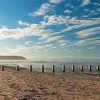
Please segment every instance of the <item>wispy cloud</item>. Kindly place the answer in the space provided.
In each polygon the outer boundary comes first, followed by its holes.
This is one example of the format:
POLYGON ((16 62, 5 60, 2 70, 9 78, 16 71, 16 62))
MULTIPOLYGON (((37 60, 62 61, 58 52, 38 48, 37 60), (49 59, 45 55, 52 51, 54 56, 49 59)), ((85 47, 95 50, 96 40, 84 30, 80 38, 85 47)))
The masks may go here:
POLYGON ((33 41, 27 41, 26 40, 25 45, 29 45, 33 43, 33 41))
POLYGON ((88 47, 88 49, 95 49, 97 47, 95 46, 91 46, 93 47, 88 47))
POLYGON ((79 47, 83 47, 88 46, 88 50, 89 49, 95 49, 95 47, 100 45, 100 37, 96 37, 96 38, 82 39, 83 40, 71 41, 65 43, 67 44, 63 47, 69 48, 70 47, 74 47, 78 46, 79 47), (91 48, 89 48, 89 47, 90 47, 91 48), (93 47, 94 48, 92 48, 92 47, 93 47))
POLYGON ((17 39, 27 36, 39 36, 43 38, 47 37, 49 34, 47 34, 51 31, 49 30, 40 29, 37 27, 38 28, 33 28, 31 25, 30 27, 20 28, 11 29, 7 28, 1 28, 0 31, 0 39, 4 39, 11 38, 17 39))
POLYGON ((90 45, 100 45, 100 37, 95 37, 97 38, 91 38, 82 40, 76 41, 77 42, 73 44, 75 45, 81 46, 90 45))
POLYGON ((67 9, 68 10, 66 10, 63 12, 69 14, 72 13, 72 11, 67 9))
POLYGON ((76 33, 79 37, 84 38, 91 36, 91 35, 100 34, 99 31, 100 33, 100 26, 97 27, 88 29, 77 32, 76 33))
MULTIPOLYGON (((96 29, 95 29, 96 28, 95 25, 97 25, 98 27, 99 23, 100 23, 100 19, 99 18, 89 19, 88 20, 79 20, 75 18, 72 18, 65 21, 65 25, 67 25, 66 27, 68 28, 65 28, 65 29, 61 30, 58 32, 55 33, 55 34, 59 34, 64 32, 73 31, 73 30, 77 30, 77 29, 83 28, 83 29, 81 29, 81 31, 85 31, 85 29, 84 28, 86 28, 86 30, 89 29, 89 26, 91 28, 92 27, 93 28, 94 25, 94 29, 96 33, 96 29), (70 24, 72 24, 70 25, 70 24), (67 25, 68 24, 68 25, 67 25)), ((93 32, 94 32, 93 29, 91 30, 92 32, 91 34, 93 34, 93 32)), ((80 33, 78 33, 79 35, 80 33)), ((87 33, 87 34, 89 34, 87 33)), ((79 30, 78 31, 79 31, 79 30)), ((84 34, 84 33, 83 34, 84 34)))
POLYGON ((49 42, 57 40, 63 37, 61 36, 56 36, 55 34, 51 34, 52 32, 52 30, 48 29, 42 29, 41 26, 40 26, 37 24, 31 24, 30 27, 20 28, 10 29, 6 27, 0 29, 0 40, 11 38, 14 39, 18 39, 28 36, 37 36, 39 40, 45 40, 45 42, 49 42))
POLYGON ((100 6, 100 3, 94 2, 96 3, 91 3, 96 6, 100 6))
POLYGON ((30 26, 30 24, 26 22, 20 21, 18 21, 18 24, 22 26, 30 26))
POLYGON ((56 47, 51 44, 49 44, 41 45, 34 44, 30 46, 24 45, 16 45, 12 47, 13 46, 10 46, 6 47, 6 51, 7 51, 11 53, 15 53, 24 51, 23 52, 23 53, 27 52, 26 53, 32 52, 34 52, 32 51, 37 52, 41 50, 43 51, 48 50, 56 47))
POLYGON ((83 0, 82 4, 80 5, 83 6, 88 5, 90 2, 90 0, 83 0))
POLYGON ((64 0, 49 0, 50 3, 58 4, 62 2, 64 0))
POLYGON ((24 52, 30 52, 32 49, 32 47, 27 47, 23 45, 17 45, 15 46, 11 47, 13 46, 6 47, 6 51, 10 52, 11 53, 15 53, 23 51, 24 52))
POLYGON ((44 5, 43 3, 39 9, 36 9, 38 10, 33 13, 29 13, 29 15, 34 16, 40 15, 38 16, 43 15, 44 15, 48 12, 49 12, 54 9, 55 5, 50 4, 48 3, 44 3, 44 5))
POLYGON ((70 17, 68 17, 61 15, 54 15, 50 16, 47 16, 44 21, 41 22, 41 26, 42 24, 45 28, 45 26, 54 25, 66 24, 69 18, 70 17))
POLYGON ((70 18, 70 16, 58 15, 54 15, 50 16, 46 16, 45 20, 41 22, 41 25, 46 26, 50 25, 54 25, 55 23, 55 25, 64 24, 69 25, 70 28, 74 28, 75 25, 75 29, 77 24, 77 27, 81 27, 85 26, 96 25, 100 23, 100 18, 96 18, 86 19, 80 19, 80 20, 75 17, 70 18), (70 25, 71 23, 71 27, 70 25))
POLYGON ((48 18, 48 23, 53 24, 62 24, 66 23, 66 20, 68 20, 67 17, 61 15, 57 16, 58 15, 53 15, 48 18))

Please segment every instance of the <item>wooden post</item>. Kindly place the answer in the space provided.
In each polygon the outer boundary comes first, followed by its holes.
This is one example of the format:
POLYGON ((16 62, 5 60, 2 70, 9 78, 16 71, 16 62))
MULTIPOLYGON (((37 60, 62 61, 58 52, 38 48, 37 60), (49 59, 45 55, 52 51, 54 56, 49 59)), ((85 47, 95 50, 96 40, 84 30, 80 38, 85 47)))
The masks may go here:
POLYGON ((17 64, 16 69, 16 71, 19 71, 19 66, 17 64))
POLYGON ((55 65, 53 65, 52 67, 52 71, 54 74, 55 70, 55 65))
POLYGON ((98 64, 96 69, 97 69, 98 72, 100 70, 100 66, 98 64))
POLYGON ((72 72, 76 71, 75 70, 75 66, 73 64, 72 66, 72 72))
POLYGON ((32 65, 30 65, 29 71, 33 72, 32 71, 32 65))
POLYGON ((83 72, 83 65, 80 66, 80 71, 83 72))
POLYGON ((65 64, 62 68, 62 71, 64 74, 65 70, 65 64))
POLYGON ((92 70, 92 66, 90 64, 89 69, 90 73, 92 70))
POLYGON ((44 65, 42 65, 42 71, 44 74, 44 65))
POLYGON ((4 67, 5 66, 1 65, 1 71, 4 71, 4 67))

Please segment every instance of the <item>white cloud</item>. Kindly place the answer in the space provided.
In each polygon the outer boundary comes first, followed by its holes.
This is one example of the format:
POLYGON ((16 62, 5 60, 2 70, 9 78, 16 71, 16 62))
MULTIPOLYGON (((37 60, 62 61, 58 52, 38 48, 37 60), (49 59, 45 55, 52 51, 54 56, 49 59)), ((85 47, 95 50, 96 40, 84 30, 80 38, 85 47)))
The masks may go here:
POLYGON ((1 28, 0 31, 0 39, 2 40, 3 39, 12 38, 16 39, 20 38, 27 35, 25 34, 27 33, 23 33, 25 32, 24 28, 23 31, 21 28, 11 29, 5 28, 1 28))
POLYGON ((60 46, 58 47, 62 47, 61 48, 66 46, 66 43, 62 43, 58 45, 60 46))
POLYGON ((30 24, 26 22, 20 21, 18 21, 18 24, 22 26, 30 26, 30 24))
POLYGON ((65 10, 64 13, 68 13, 69 14, 73 12, 70 10, 65 10))
POLYGON ((58 40, 62 38, 64 36, 51 36, 53 37, 48 37, 47 41, 44 42, 49 42, 58 40))
POLYGON ((100 6, 100 3, 95 3, 97 2, 93 3, 92 4, 96 6, 100 6))
POLYGON ((42 38, 47 36, 50 31, 51 30, 38 29, 37 27, 37 29, 30 26, 31 27, 19 28, 12 29, 6 28, 1 28, 0 31, 0 39, 4 39, 11 38, 17 39, 27 36, 38 36, 42 37, 42 38))
POLYGON ((42 23, 43 24, 47 26, 50 25, 57 25, 62 24, 66 24, 66 23, 68 20, 70 18, 62 15, 54 15, 50 16, 44 19, 47 21, 42 23))
POLYGON ((60 39, 56 41, 57 44, 59 48, 63 48, 67 47, 68 44, 69 46, 70 42, 71 41, 67 40, 60 39))
POLYGON ((88 5, 90 2, 90 0, 83 0, 82 4, 80 5, 83 6, 88 5))
POLYGON ((29 45, 33 43, 33 41, 27 41, 26 40, 25 45, 29 45))
POLYGON ((64 0, 49 0, 50 3, 58 4, 62 2, 64 0))
POLYGON ((55 6, 48 3, 44 3, 44 5, 43 3, 39 9, 36 9, 38 10, 33 13, 29 13, 29 15, 33 16, 40 15, 44 15, 48 12, 49 12, 54 9, 55 6))
POLYGON ((100 12, 100 8, 98 8, 97 11, 100 12))
POLYGON ((93 47, 88 47, 88 49, 95 49, 97 47, 95 46, 91 46, 93 47))
POLYGON ((40 25, 38 24, 31 24, 30 27, 31 29, 35 30, 40 28, 40 25))
POLYGON ((61 43, 65 43, 65 40, 59 40, 56 42, 61 43))
MULTIPOLYGON (((75 41, 66 43, 66 47, 70 47, 79 46, 90 46, 95 47, 100 45, 100 37, 95 37, 97 38, 92 38, 80 40, 75 41)), ((90 47, 90 49, 91 49, 91 48, 90 47)))
POLYGON ((7 28, 7 26, 2 26, 2 28, 7 28))
MULTIPOLYGON (((89 26, 98 25, 100 22, 100 18, 92 18, 85 20, 86 19, 82 20, 84 19, 80 20, 75 17, 70 18, 69 16, 57 15, 53 15, 51 16, 46 16, 44 17, 44 21, 41 21, 40 24, 41 28, 42 28, 52 25, 57 25, 66 24, 64 25, 68 27, 67 28, 62 30, 64 31, 68 31, 73 30, 77 28, 89 26)), ((58 33, 60 33, 59 31, 58 33)))
POLYGON ((67 6, 67 7, 72 5, 67 3, 65 6, 67 6))
POLYGON ((68 31, 75 30, 80 28, 89 26, 98 25, 100 22, 100 18, 89 19, 87 20, 78 20, 74 18, 68 20, 67 19, 65 23, 69 24, 70 23, 75 25, 71 26, 68 25, 67 28, 64 29, 59 32, 56 32, 56 34, 58 34, 68 31))
POLYGON ((13 46, 6 47, 6 50, 10 52, 11 53, 15 53, 23 51, 24 52, 28 52, 32 50, 32 47, 27 47, 23 45, 17 45, 15 46, 11 47, 13 46))
POLYGON ((57 16, 53 15, 48 18, 48 23, 56 24, 60 23, 58 24, 62 23, 60 24, 64 23, 65 23, 65 22, 67 18, 66 18, 63 16, 57 16))
POLYGON ((94 35, 100 32, 100 26, 98 26, 98 27, 87 29, 76 32, 76 33, 80 38, 84 38, 88 37, 92 35, 94 35))
POLYGON ((95 37, 97 38, 92 38, 81 40, 75 42, 74 45, 82 46, 89 45, 100 45, 100 37, 95 37))
POLYGON ((51 44, 47 44, 45 45, 41 44, 41 45, 34 44, 30 46, 20 45, 10 46, 6 47, 6 51, 10 52, 11 53, 16 53, 24 51, 22 52, 24 53, 34 52, 32 51, 37 52, 41 50, 43 51, 48 50, 56 47, 51 44))
POLYGON ((47 16, 45 20, 47 20, 40 23, 42 24, 39 26, 44 27, 45 27, 49 25, 55 25, 64 24, 68 27, 64 29, 59 30, 61 31, 54 32, 50 32, 55 35, 58 34, 59 34, 69 31, 75 30, 79 31, 76 33, 79 37, 83 38, 91 36, 97 34, 99 30, 99 27, 94 27, 93 29, 94 24, 95 25, 99 25, 100 21, 100 18, 93 18, 86 20, 79 20, 74 17, 72 18, 68 18, 64 16, 60 15, 59 16, 55 15, 50 16, 49 17, 47 16), (80 29, 81 28, 87 28, 89 29, 81 29, 81 31, 76 29, 80 29), (69 24, 73 24, 73 26, 69 26, 69 24), (92 28, 88 28, 90 27, 92 27, 92 28))
POLYGON ((88 17, 99 14, 99 8, 98 8, 94 10, 89 9, 85 8, 87 9, 84 9, 84 15, 81 16, 81 18, 84 17, 88 17))
POLYGON ((14 39, 18 39, 28 36, 37 36, 39 40, 45 40, 45 42, 49 42, 54 41, 58 39, 62 38, 62 36, 57 36, 54 34, 52 34, 52 30, 48 29, 45 29, 41 28, 42 26, 38 24, 31 24, 30 27, 20 28, 10 29, 6 27, 2 28, 0 28, 0 40, 11 38, 14 39))

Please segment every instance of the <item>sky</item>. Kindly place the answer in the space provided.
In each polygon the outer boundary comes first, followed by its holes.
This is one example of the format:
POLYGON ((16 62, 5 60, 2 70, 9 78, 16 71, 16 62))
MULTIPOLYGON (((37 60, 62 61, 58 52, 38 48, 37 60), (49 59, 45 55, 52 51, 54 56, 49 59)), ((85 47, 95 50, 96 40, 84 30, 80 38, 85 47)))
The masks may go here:
POLYGON ((100 59, 100 0, 0 0, 0 55, 16 55, 23 56, 29 59, 38 60, 64 60, 73 58, 74 59, 100 59))

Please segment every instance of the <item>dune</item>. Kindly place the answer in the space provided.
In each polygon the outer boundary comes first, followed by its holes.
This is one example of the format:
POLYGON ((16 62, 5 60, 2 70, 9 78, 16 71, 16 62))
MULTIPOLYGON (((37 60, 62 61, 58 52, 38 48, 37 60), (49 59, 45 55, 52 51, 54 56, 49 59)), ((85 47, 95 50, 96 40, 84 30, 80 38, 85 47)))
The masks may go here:
POLYGON ((81 76, 72 74, 70 75, 59 75, 47 73, 35 72, 37 71, 30 72, 26 69, 22 69, 18 71, 17 71, 13 68, 10 67, 10 68, 7 67, 4 71, 0 71, 0 100, 100 100, 100 78, 92 77, 94 76, 89 76, 85 77, 81 75, 79 75, 81 76))

